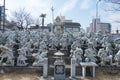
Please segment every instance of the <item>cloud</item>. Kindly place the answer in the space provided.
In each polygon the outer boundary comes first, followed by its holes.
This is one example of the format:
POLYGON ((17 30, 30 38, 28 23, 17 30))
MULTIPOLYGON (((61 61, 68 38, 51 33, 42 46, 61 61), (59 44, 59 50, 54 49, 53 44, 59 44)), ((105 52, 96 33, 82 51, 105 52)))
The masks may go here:
POLYGON ((119 13, 115 13, 113 14, 108 16, 107 20, 111 22, 120 21, 120 18, 119 13))
POLYGON ((90 0, 81 0, 83 1, 80 6, 81 9, 88 9, 90 6, 90 0))
POLYGON ((104 20, 112 25, 112 32, 116 30, 117 29, 119 29, 120 31, 120 23, 115 22, 118 21, 120 21, 120 18, 119 13, 111 13, 111 14, 107 16, 103 16, 105 17, 104 20))
POLYGON ((66 0, 68 1, 64 3, 61 8, 59 13, 57 14, 63 13, 61 14, 65 14, 71 10, 75 7, 78 1, 79 0, 66 0))
POLYGON ((4 1, 0 0, 0 6, 3 5, 3 2, 4 1))

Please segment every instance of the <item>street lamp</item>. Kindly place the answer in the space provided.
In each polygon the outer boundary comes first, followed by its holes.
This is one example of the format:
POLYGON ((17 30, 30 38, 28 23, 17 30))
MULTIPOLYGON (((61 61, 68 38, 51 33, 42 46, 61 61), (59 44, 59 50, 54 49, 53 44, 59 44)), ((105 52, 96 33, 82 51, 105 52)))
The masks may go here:
POLYGON ((97 22, 99 21, 97 21, 98 15, 98 5, 101 0, 98 0, 96 3, 96 14, 95 25, 94 31, 96 32, 96 28, 98 24, 97 22))
POLYGON ((98 0, 96 4, 96 18, 98 18, 98 3, 102 0, 98 0))
POLYGON ((54 19, 54 9, 52 5, 51 9, 52 13, 52 23, 51 30, 53 33, 53 29, 54 19))

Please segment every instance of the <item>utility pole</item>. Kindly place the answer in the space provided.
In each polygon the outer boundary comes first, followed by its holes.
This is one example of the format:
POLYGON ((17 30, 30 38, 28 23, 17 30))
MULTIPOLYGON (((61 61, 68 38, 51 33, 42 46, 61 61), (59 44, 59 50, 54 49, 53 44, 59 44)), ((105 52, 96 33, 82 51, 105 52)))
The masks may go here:
POLYGON ((2 7, 0 5, 0 31, 1 29, 1 22, 2 20, 1 18, 2 14, 1 16, 2 12, 2 7))
POLYGON ((53 33, 53 29, 54 19, 54 9, 52 5, 51 9, 52 13, 52 23, 51 30, 53 33))
POLYGON ((96 4, 96 18, 98 18, 98 3, 102 0, 98 0, 96 4))
POLYGON ((5 0, 4 1, 4 8, 3 19, 3 33, 5 29, 5 18, 6 17, 5 13, 6 15, 5 10, 5 0))

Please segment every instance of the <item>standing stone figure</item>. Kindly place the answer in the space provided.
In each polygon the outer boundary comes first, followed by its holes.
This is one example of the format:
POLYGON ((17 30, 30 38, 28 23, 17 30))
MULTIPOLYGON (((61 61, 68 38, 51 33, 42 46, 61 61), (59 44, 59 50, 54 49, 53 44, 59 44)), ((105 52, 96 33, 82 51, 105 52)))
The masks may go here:
POLYGON ((0 65, 9 66, 14 66, 14 60, 13 51, 5 46, 0 46, 0 50, 2 51, 0 55, 0 59, 1 57, 0 61, 0 65), (4 58, 7 58, 7 61, 3 64, 2 65, 3 61, 4 58))
POLYGON ((17 58, 17 66, 27 66, 28 63, 26 63, 27 58, 26 55, 26 50, 24 48, 20 48, 18 51, 19 56, 17 58))
POLYGON ((63 34, 62 38, 60 40, 61 46, 62 44, 63 49, 67 49, 67 44, 68 46, 67 39, 67 34, 63 34))
POLYGON ((120 65, 120 49, 116 54, 114 58, 116 62, 117 65, 120 65))

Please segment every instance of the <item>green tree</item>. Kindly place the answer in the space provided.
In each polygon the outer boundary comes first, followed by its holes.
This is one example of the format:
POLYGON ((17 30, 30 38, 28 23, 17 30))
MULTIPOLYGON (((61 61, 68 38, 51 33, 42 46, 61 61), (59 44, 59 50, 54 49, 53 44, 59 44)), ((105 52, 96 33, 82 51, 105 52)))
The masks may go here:
POLYGON ((42 13, 40 16, 42 19, 42 32, 44 28, 44 19, 46 16, 47 15, 42 13))

